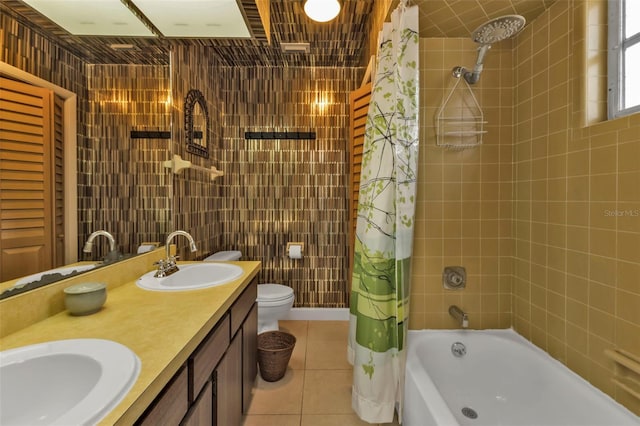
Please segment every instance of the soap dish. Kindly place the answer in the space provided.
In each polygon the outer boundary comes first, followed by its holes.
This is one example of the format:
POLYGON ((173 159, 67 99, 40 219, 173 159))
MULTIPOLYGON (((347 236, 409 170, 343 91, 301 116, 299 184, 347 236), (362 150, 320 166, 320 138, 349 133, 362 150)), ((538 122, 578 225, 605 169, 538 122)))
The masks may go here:
POLYGON ((84 283, 70 286, 64 289, 65 297, 65 306, 71 315, 79 316, 92 314, 100 310, 106 300, 106 285, 102 283, 93 282, 95 283, 84 283))

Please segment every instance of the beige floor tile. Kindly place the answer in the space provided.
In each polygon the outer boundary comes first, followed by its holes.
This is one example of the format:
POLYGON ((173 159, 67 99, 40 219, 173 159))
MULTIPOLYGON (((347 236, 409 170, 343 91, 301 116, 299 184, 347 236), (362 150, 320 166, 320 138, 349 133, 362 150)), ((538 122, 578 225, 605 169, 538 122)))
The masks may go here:
POLYGON ((244 417, 243 426, 300 426, 300 415, 248 415, 244 417))
POLYGON ((305 370, 305 377, 302 410, 302 414, 352 414, 351 401, 351 390, 353 374, 351 370, 305 370))
POLYGON ((306 368, 312 370, 326 369, 329 370, 348 370, 352 368, 347 359, 347 339, 343 340, 310 340, 307 344, 306 368))
POLYGON ((338 414, 336 415, 302 415, 301 426, 372 426, 371 424, 361 420, 356 414, 338 414))
POLYGON ((308 330, 309 321, 284 320, 279 321, 279 326, 280 330, 288 332, 295 335, 298 339, 298 337, 302 338, 307 336, 308 330))
POLYGON ((308 340, 343 340, 346 342, 348 338, 349 321, 309 321, 308 332, 308 340))
POLYGON ((302 370, 305 368, 307 349, 307 335, 308 321, 279 321, 279 326, 280 330, 293 334, 296 338, 296 344, 289 363, 289 367, 296 370, 302 370))
POLYGON ((305 371, 288 368, 284 377, 280 380, 276 382, 266 382, 259 376, 253 390, 253 397, 248 412, 249 415, 260 414, 300 414, 301 412, 303 390, 305 371))

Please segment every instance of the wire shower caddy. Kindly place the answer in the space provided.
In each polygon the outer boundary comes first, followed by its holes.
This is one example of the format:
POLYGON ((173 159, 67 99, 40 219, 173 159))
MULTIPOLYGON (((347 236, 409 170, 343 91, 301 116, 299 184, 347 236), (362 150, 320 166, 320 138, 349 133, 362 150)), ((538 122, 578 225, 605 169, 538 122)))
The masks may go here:
POLYGON ((457 80, 444 100, 436 115, 436 138, 437 145, 448 149, 459 150, 477 146, 482 144, 482 135, 488 132, 483 127, 488 122, 484 120, 483 112, 470 86, 464 78, 460 78, 465 70, 463 67, 455 67, 452 74, 457 80))

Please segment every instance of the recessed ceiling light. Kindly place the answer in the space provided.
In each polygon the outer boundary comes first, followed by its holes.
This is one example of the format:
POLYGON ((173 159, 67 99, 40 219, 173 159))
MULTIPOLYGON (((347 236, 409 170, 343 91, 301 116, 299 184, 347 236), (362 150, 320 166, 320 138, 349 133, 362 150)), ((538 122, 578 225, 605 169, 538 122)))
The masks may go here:
POLYGON ((150 29, 145 26, 120 0, 95 0, 91 1, 81 0, 24 0, 24 2, 38 11, 72 34, 77 35, 131 36, 154 36, 150 29), (101 19, 95 20, 98 15, 101 19))
POLYGON ((236 0, 131 0, 139 10, 167 37, 195 37, 205 38, 214 37, 237 38, 247 38, 251 36, 241 11, 236 0))

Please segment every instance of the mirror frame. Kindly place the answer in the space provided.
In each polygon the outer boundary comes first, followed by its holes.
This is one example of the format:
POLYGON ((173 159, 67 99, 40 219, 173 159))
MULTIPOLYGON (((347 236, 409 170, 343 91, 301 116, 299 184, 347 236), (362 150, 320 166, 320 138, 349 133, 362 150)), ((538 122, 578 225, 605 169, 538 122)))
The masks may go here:
POLYGON ((198 89, 190 89, 185 97, 184 110, 185 129, 186 146, 187 152, 206 158, 209 158, 208 140, 209 132, 209 115, 208 110, 204 96, 198 89), (203 138, 204 144, 195 143, 194 133, 194 119, 193 114, 196 103, 199 105, 203 112, 205 117, 205 126, 203 138))

